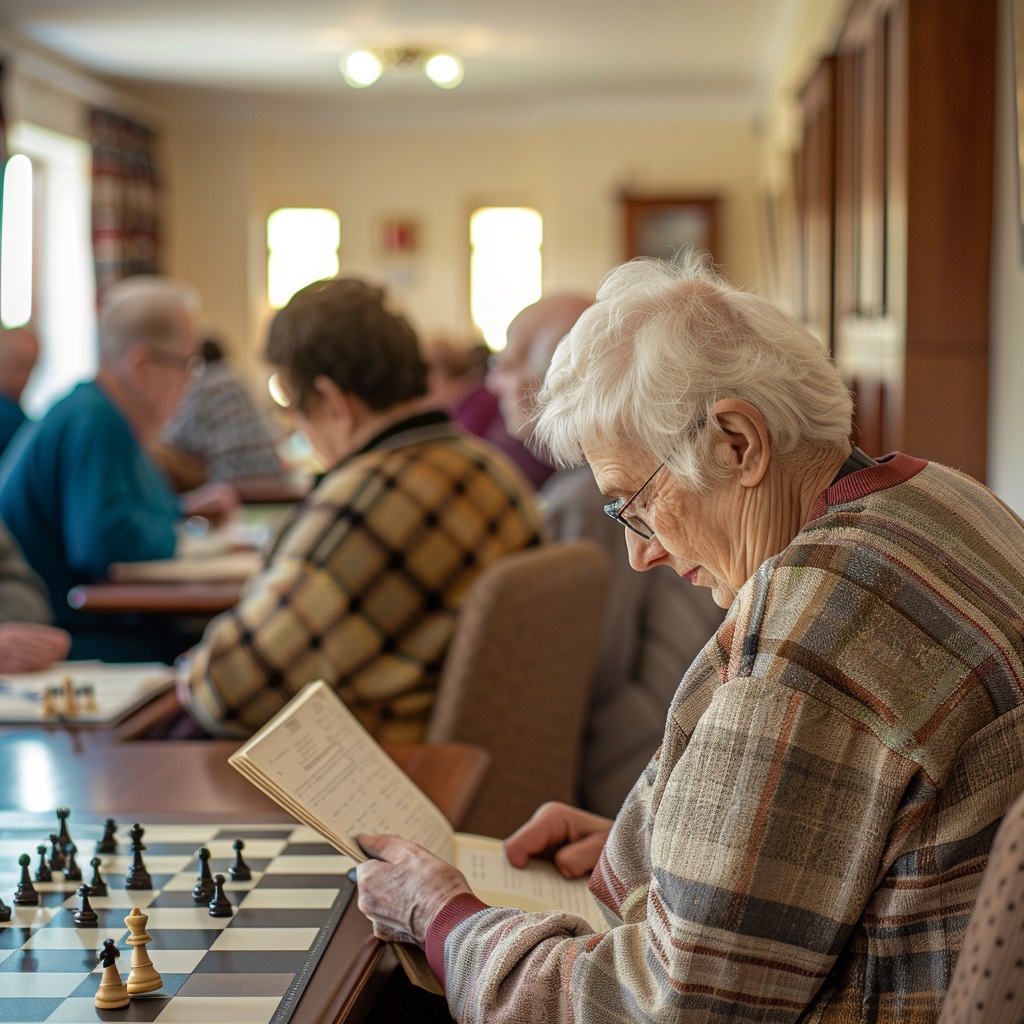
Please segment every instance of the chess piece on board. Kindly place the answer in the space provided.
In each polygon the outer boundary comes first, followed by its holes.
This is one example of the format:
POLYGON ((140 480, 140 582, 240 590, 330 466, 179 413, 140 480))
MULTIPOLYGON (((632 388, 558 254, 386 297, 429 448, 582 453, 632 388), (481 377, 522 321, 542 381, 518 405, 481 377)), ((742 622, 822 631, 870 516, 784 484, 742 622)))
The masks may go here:
POLYGON ((216 874, 214 881, 214 888, 213 895, 209 902, 209 914, 213 917, 228 917, 233 915, 233 907, 224 890, 225 878, 223 874, 216 874))
POLYGON ((56 809, 56 814, 60 826, 58 832, 57 840, 64 852, 68 852, 73 843, 68 830, 67 822, 70 815, 70 808, 64 807, 56 809))
POLYGON ((115 837, 116 829, 116 823, 113 818, 109 818, 104 821, 104 827, 103 836, 96 842, 95 852, 99 854, 106 853, 116 853, 117 849, 117 842, 115 837))
POLYGON ((62 691, 62 713, 65 717, 70 718, 76 717, 78 710, 73 680, 69 675, 63 678, 62 691))
POLYGON ((81 687, 80 692, 83 702, 82 707, 87 714, 96 714, 99 710, 99 706, 94 685, 90 683, 86 683, 81 687))
POLYGON ((57 699, 59 696, 60 691, 51 687, 45 687, 41 693, 41 704, 40 713, 43 718, 54 718, 59 714, 57 699))
POLYGON ((122 980, 117 967, 116 961, 120 954, 112 939, 105 939, 98 957, 103 968, 103 975, 94 1000, 95 1007, 99 1009, 117 1009, 128 1005, 131 1000, 127 989, 122 980))
POLYGON ((44 882, 50 882, 52 879, 52 871, 49 863, 46 858, 47 844, 41 844, 37 846, 37 852, 39 856, 39 862, 34 874, 35 881, 44 882))
POLYGON ((77 848, 73 842, 68 846, 68 858, 64 870, 65 879, 69 881, 82 881, 82 876, 81 869, 77 863, 76 858, 77 848))
POLYGON ((93 872, 91 880, 89 884, 92 896, 103 897, 108 895, 108 887, 100 872, 101 859, 98 857, 93 857, 90 862, 93 872))
POLYGON ((235 858, 234 862, 229 869, 229 876, 234 881, 250 881, 252 877, 250 869, 244 860, 242 854, 245 845, 243 840, 237 838, 232 845, 235 852, 235 858))
POLYGON ((98 915, 91 905, 89 899, 91 888, 84 884, 78 887, 77 894, 80 899, 80 906, 73 916, 76 927, 94 928, 98 923, 98 915))
POLYGON ((153 938, 146 930, 149 918, 140 908, 134 906, 124 921, 131 934, 125 941, 133 947, 130 971, 127 982, 127 990, 130 995, 153 991, 162 987, 162 977, 153 965, 148 953, 147 945, 153 938))
POLYGON ((133 863, 126 877, 125 888, 131 890, 152 890, 152 880, 142 858, 142 851, 146 848, 142 842, 142 838, 145 830, 140 824, 135 823, 130 830, 130 835, 132 843, 133 863))
POLYGON ((38 905, 39 897, 30 877, 28 867, 31 861, 30 856, 26 853, 19 856, 18 862, 21 868, 21 876, 14 893, 13 901, 15 906, 30 905, 38 905))
POLYGON ((57 833, 50 833, 49 838, 51 843, 50 866, 52 872, 59 872, 64 869, 66 862, 66 858, 57 833))
POLYGON ((199 875, 192 891, 192 896, 197 903, 208 902, 214 894, 214 882, 209 865, 210 851, 204 847, 197 850, 196 854, 199 864, 199 875))
POLYGON ((0 922, 6 922, 11 920, 12 912, 10 907, 0 898, 0 922))

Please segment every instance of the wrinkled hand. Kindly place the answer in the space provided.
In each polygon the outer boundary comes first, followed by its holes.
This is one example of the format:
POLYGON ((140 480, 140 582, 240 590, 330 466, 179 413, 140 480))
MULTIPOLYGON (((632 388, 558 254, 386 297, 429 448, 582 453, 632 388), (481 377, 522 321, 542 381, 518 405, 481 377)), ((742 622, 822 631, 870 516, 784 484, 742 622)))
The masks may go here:
POLYGON ((390 835, 360 835, 356 839, 367 854, 378 859, 359 864, 357 869, 359 909, 370 919, 376 936, 387 941, 398 941, 423 945, 431 922, 449 900, 460 893, 472 891, 461 872, 433 855, 417 844, 390 835))
POLYGON ((72 638, 64 630, 45 625, 11 622, 0 624, 0 672, 25 672, 43 668, 66 657, 72 638))
POLYGON ((542 805, 526 823, 504 841, 504 849, 507 859, 514 867, 524 868, 530 856, 550 857, 563 876, 570 879, 582 877, 590 872, 597 863, 613 823, 610 819, 561 803, 551 802, 542 805))
POLYGON ((186 516, 198 516, 209 520, 212 525, 219 526, 228 520, 238 508, 239 502, 237 492, 230 484, 223 482, 210 482, 180 496, 183 511, 186 516))

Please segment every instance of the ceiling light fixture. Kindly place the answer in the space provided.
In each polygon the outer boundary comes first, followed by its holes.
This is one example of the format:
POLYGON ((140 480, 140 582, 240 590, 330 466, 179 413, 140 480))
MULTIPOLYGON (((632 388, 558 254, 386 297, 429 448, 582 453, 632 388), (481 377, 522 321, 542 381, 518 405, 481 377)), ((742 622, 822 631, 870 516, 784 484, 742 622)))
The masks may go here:
POLYGON ((385 73, 409 74, 422 71, 431 82, 441 88, 452 89, 460 84, 464 76, 464 68, 461 60, 452 54, 437 52, 414 47, 404 47, 378 50, 356 50, 342 58, 339 63, 339 68, 346 82, 353 88, 366 88, 374 84, 385 73))

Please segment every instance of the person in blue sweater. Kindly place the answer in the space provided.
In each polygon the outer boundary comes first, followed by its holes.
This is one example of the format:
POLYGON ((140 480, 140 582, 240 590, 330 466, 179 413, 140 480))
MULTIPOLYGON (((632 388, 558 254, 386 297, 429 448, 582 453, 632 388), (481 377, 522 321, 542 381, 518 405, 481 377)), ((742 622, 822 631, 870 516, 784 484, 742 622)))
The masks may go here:
POLYGON ((0 331, 0 453, 5 450, 17 430, 25 422, 26 417, 20 403, 21 397, 38 359, 40 349, 38 340, 32 332, 24 328, 0 331))
POLYGON ((67 592, 76 585, 105 579, 110 563, 172 558, 176 545, 176 524, 183 515, 224 516, 234 506, 234 494, 226 484, 210 485, 178 498, 143 449, 157 435, 184 395, 195 350, 195 318, 198 303, 192 291, 169 279, 142 275, 121 280, 107 291, 99 320, 99 369, 95 380, 80 383, 39 421, 21 430, 0 461, 0 515, 47 589, 57 624, 72 635, 71 657, 109 660, 171 660, 188 645, 189 636, 129 620, 73 611, 67 603, 67 592))

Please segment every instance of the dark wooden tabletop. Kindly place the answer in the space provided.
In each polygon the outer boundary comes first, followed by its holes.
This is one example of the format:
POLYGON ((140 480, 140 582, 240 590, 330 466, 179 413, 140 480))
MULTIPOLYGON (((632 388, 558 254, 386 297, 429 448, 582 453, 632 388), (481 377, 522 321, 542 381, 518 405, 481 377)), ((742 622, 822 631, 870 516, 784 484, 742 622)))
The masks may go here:
POLYGON ((211 581, 207 582, 125 583, 107 582, 75 586, 67 595, 68 604, 73 608, 84 612, 123 613, 136 612, 165 615, 217 614, 238 604, 243 583, 231 581, 211 581))

